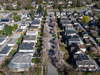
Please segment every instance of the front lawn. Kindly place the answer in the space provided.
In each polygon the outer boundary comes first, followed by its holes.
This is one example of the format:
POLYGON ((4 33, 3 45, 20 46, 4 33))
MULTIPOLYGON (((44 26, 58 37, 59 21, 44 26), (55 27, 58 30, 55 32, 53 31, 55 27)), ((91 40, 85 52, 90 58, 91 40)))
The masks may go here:
POLYGON ((13 50, 8 54, 12 56, 13 55, 17 52, 17 50, 13 50))
POLYGON ((68 46, 62 45, 61 44, 60 49, 63 53, 64 52, 68 53, 68 50, 65 48, 68 46))
POLYGON ((41 61, 37 58, 32 58, 32 62, 36 64, 39 64, 41 61))

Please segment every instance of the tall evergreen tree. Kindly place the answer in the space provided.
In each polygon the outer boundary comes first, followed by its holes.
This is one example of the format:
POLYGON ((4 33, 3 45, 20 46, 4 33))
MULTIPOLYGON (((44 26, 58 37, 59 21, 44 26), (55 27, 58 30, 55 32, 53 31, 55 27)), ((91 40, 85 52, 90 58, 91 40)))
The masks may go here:
POLYGON ((39 4, 38 11, 40 14, 43 10, 43 7, 40 5, 39 4))
POLYGON ((64 10, 63 9, 62 4, 59 5, 59 10, 60 12, 64 10))
POLYGON ((32 8, 30 13, 33 20, 34 17, 34 12, 32 8))

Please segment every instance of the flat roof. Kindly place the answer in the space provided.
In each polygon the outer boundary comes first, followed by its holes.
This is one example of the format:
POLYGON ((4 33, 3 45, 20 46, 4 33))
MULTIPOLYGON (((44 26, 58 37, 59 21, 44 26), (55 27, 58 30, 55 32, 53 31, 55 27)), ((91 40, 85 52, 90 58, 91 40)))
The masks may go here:
POLYGON ((18 29, 17 32, 22 32, 24 30, 22 29, 18 29))
POLYGON ((11 38, 8 42, 8 44, 15 44, 17 40, 17 38, 11 38))
POLYGON ((36 40, 36 35, 25 35, 23 38, 23 40, 36 40))

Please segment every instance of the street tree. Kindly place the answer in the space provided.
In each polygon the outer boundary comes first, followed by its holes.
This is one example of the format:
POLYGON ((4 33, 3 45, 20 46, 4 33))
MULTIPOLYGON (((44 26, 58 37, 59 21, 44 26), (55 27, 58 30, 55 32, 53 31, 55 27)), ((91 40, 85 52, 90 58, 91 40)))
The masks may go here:
POLYGON ((86 25, 90 20, 90 17, 89 16, 85 16, 82 18, 82 23, 83 21, 86 25))
POLYGON ((60 4, 58 9, 59 9, 60 12, 64 10, 63 9, 62 4, 60 4))
POLYGON ((37 11, 40 13, 43 11, 43 8, 40 4, 37 11))
POLYGON ((30 13, 33 20, 34 17, 34 12, 32 8, 30 13))

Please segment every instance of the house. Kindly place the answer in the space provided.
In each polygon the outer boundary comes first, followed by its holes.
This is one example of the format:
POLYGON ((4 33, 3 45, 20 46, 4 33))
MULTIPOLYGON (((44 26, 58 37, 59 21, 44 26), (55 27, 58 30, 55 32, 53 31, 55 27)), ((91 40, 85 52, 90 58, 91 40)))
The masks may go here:
POLYGON ((76 26, 77 31, 82 31, 83 30, 81 26, 77 25, 76 24, 77 28, 76 26))
POLYGON ((36 40, 37 36, 35 35, 25 35, 23 38, 23 42, 26 43, 35 43, 36 45, 37 41, 37 38, 36 40))
POLYGON ((53 6, 51 4, 47 4, 46 3, 45 7, 49 8, 53 6))
POLYGON ((42 16, 34 16, 34 19, 39 19, 41 21, 42 20, 42 16))
POLYGON ((66 25, 65 28, 65 30, 75 30, 72 25, 66 25))
POLYGON ((0 13, 0 18, 7 18, 8 17, 8 13, 0 13))
POLYGON ((14 6, 12 7, 16 9, 17 7, 17 1, 14 1, 12 5, 14 6))
POLYGON ((32 21, 30 19, 26 19, 25 22, 30 23, 32 21))
POLYGON ((92 42, 88 39, 83 39, 83 40, 86 44, 87 45, 91 45, 92 42))
POLYGON ((30 67, 31 66, 35 65, 33 64, 35 63, 31 63, 32 57, 30 53, 21 52, 17 52, 11 59, 8 65, 9 69, 15 72, 28 71, 28 70, 30 67))
POLYGON ((86 51, 86 47, 83 45, 78 45, 77 43, 73 43, 71 46, 71 52, 73 52, 75 54, 84 54, 86 51))
POLYGON ((27 27, 28 26, 23 24, 19 27, 22 29, 26 29, 27 27))
POLYGON ((72 24, 76 25, 79 24, 75 19, 74 21, 73 19, 72 24))
POLYGON ((48 2, 49 4, 54 3, 54 1, 49 0, 48 2))
POLYGON ((95 30, 90 30, 91 35, 92 34, 96 34, 95 35, 99 33, 95 30))
POLYGON ((69 11, 65 12, 67 13, 67 15, 73 14, 70 12, 72 11, 69 11))
POLYGON ((24 30, 22 29, 18 29, 16 33, 20 33, 20 34, 24 33, 24 30))
POLYGON ((36 3, 34 0, 31 4, 32 7, 35 7, 36 3))
POLYGON ((73 57, 75 61, 75 66, 76 70, 81 71, 95 71, 99 69, 99 68, 95 61, 93 60, 92 59, 89 55, 78 54, 74 54, 76 55, 73 55, 73 57))
POLYGON ((68 25, 68 26, 72 26, 72 24, 68 21, 70 20, 61 20, 62 28, 63 28, 68 25))
POLYGON ((34 11, 34 16, 39 16, 39 13, 35 12, 34 11))
POLYGON ((88 39, 89 37, 89 35, 88 34, 84 34, 83 37, 83 39, 88 39))
POLYGON ((61 16, 66 15, 66 12, 65 11, 61 11, 61 16))
POLYGON ((8 43, 8 46, 14 46, 17 40, 17 38, 12 38, 8 41, 7 45, 8 43))
POLYGON ((7 40, 8 36, 6 36, 2 35, 0 38, 0 45, 3 45, 6 40, 7 40))
POLYGON ((88 24, 83 24, 84 29, 85 28, 89 28, 88 24))
POLYGON ((40 24, 41 24, 39 19, 33 19, 31 23, 31 26, 39 26, 40 29, 40 24))
POLYGON ((11 38, 17 38, 17 39, 22 35, 20 34, 14 33, 16 34, 13 34, 11 38))
POLYGON ((76 31, 74 30, 65 30, 65 35, 69 36, 73 36, 76 35, 76 31))
POLYGON ((3 30, 5 25, 5 23, 0 23, 0 30, 3 30))
POLYGON ((19 45, 18 52, 22 52, 29 53, 33 56, 35 52, 35 48, 34 43, 22 43, 19 45))
POLYGON ((1 19, 0 23, 4 23, 9 25, 15 21, 12 19, 1 19))
POLYGON ((39 26, 31 26, 30 25, 29 30, 37 30, 35 31, 39 30, 39 26))
POLYGON ((8 56, 8 55, 12 49, 12 47, 10 46, 6 46, 0 51, 0 55, 3 55, 8 56))
POLYGON ((38 30, 27 30, 26 35, 38 35, 38 30))
POLYGON ((72 43, 76 43, 80 45, 83 44, 82 40, 75 35, 76 36, 68 36, 66 37, 68 42, 68 45, 71 45, 72 43))
POLYGON ((96 37, 96 40, 100 40, 100 37, 96 37))
POLYGON ((60 16, 60 12, 56 12, 56 16, 60 16))

